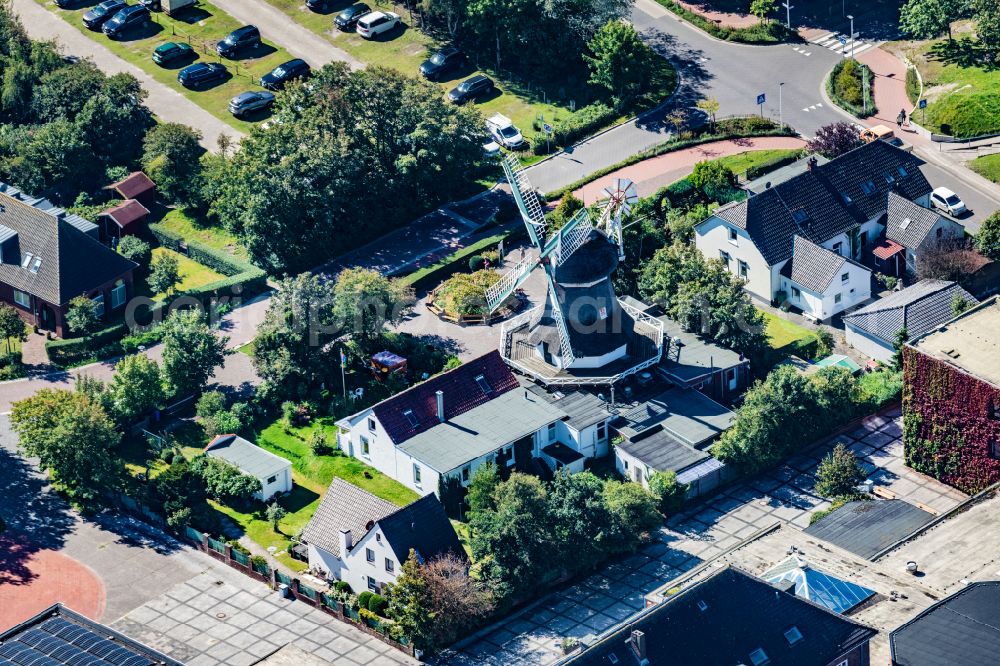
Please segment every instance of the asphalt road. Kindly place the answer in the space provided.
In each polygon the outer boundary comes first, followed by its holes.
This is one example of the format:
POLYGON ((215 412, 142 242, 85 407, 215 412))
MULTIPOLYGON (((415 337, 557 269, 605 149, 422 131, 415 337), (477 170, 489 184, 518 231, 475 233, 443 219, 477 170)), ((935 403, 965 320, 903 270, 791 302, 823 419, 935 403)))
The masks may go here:
POLYGON ((965 226, 968 232, 974 234, 978 231, 982 222, 993 213, 1000 209, 1000 187, 987 183, 980 184, 982 179, 963 166, 953 162, 948 158, 942 156, 931 162, 936 156, 928 153, 934 148, 916 151, 917 155, 924 159, 926 163, 920 169, 933 187, 946 187, 955 192, 965 203, 970 212, 956 219, 965 226))
POLYGON ((615 164, 635 153, 667 140, 670 136, 662 118, 674 107, 693 107, 699 99, 714 98, 720 102, 719 116, 761 113, 775 119, 779 119, 779 82, 785 84, 781 89, 781 114, 784 121, 809 138, 820 126, 847 118, 844 113, 824 102, 821 90, 826 75, 840 58, 839 54, 819 46, 802 48, 787 44, 766 47, 735 44, 714 39, 683 21, 652 0, 637 0, 630 20, 655 51, 675 64, 680 75, 679 88, 669 102, 633 121, 591 139, 531 168, 528 172, 532 184, 544 193, 563 187, 599 169, 615 164), (763 92, 767 98, 762 110, 757 104, 757 96, 763 92))

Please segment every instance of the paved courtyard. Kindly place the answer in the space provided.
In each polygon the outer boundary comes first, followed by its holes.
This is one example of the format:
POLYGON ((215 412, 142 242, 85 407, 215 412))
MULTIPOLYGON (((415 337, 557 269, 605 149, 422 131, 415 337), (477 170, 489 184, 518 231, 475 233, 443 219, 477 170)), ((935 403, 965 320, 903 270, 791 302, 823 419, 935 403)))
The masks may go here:
POLYGON ((906 468, 902 460, 901 423, 898 409, 883 416, 870 416, 855 430, 833 438, 793 458, 784 465, 751 480, 731 486, 669 520, 657 538, 635 554, 614 563, 569 588, 556 592, 530 607, 485 630, 442 659, 442 663, 503 665, 552 663, 561 656, 559 641, 570 635, 585 644, 644 607, 643 596, 703 562, 711 559, 758 531, 779 522, 801 529, 807 526, 811 513, 829 507, 829 502, 813 494, 817 463, 839 442, 843 442, 859 456, 877 485, 903 500, 923 506, 941 514, 967 498, 965 494, 906 468))
POLYGON ((190 666, 247 666, 289 644, 338 666, 412 664, 417 662, 386 644, 302 602, 283 599, 264 585, 204 555, 207 565, 204 571, 122 617, 112 627, 190 666))

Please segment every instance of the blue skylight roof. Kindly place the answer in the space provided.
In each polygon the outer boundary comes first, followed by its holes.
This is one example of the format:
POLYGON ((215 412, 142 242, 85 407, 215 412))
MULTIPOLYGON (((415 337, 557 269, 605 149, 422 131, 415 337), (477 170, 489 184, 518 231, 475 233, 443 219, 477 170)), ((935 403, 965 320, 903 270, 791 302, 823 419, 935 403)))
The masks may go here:
POLYGON ((776 584, 788 581, 794 582, 796 595, 821 605, 837 613, 844 613, 860 604, 875 594, 875 592, 860 585, 838 579, 822 571, 813 568, 797 556, 792 556, 766 573, 761 577, 771 584, 776 584))

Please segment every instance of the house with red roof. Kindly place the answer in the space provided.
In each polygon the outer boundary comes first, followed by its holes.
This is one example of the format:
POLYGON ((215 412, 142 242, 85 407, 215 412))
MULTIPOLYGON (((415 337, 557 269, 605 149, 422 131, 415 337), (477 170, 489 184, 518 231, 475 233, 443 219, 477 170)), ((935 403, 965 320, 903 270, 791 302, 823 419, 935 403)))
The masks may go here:
POLYGON ((108 186, 108 188, 113 190, 124 200, 135 200, 147 207, 151 206, 155 203, 156 195, 156 185, 146 174, 140 171, 136 171, 131 173, 125 178, 108 186))
POLYGON ((128 199, 98 214, 103 226, 102 232, 105 238, 115 238, 120 239, 125 236, 139 233, 147 221, 150 211, 136 199, 128 199))
POLYGON ((442 480, 453 479, 465 487, 478 466, 491 461, 504 471, 515 469, 547 476, 564 467, 572 471, 582 471, 584 459, 608 454, 608 422, 611 417, 600 398, 587 393, 545 394, 519 381, 496 350, 436 376, 338 422, 338 445, 346 454, 356 457, 421 494, 436 493, 442 480))

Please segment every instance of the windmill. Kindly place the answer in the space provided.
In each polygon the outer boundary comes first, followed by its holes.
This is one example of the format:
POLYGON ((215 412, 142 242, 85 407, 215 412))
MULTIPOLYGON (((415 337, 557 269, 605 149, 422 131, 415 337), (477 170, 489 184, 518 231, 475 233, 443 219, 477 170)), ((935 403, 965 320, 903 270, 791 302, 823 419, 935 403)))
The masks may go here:
POLYGON ((648 367, 660 359, 662 340, 662 323, 618 301, 610 280, 621 258, 621 222, 637 199, 634 183, 619 178, 606 189, 609 196, 596 228, 586 208, 579 211, 559 229, 550 234, 542 206, 516 155, 507 155, 502 163, 533 248, 486 293, 487 308, 494 312, 541 264, 547 281, 546 302, 506 322, 501 331, 501 353, 510 364, 544 382, 565 383, 608 383, 642 368, 628 364, 638 358, 637 366, 648 367), (616 363, 614 376, 603 372, 616 363))

